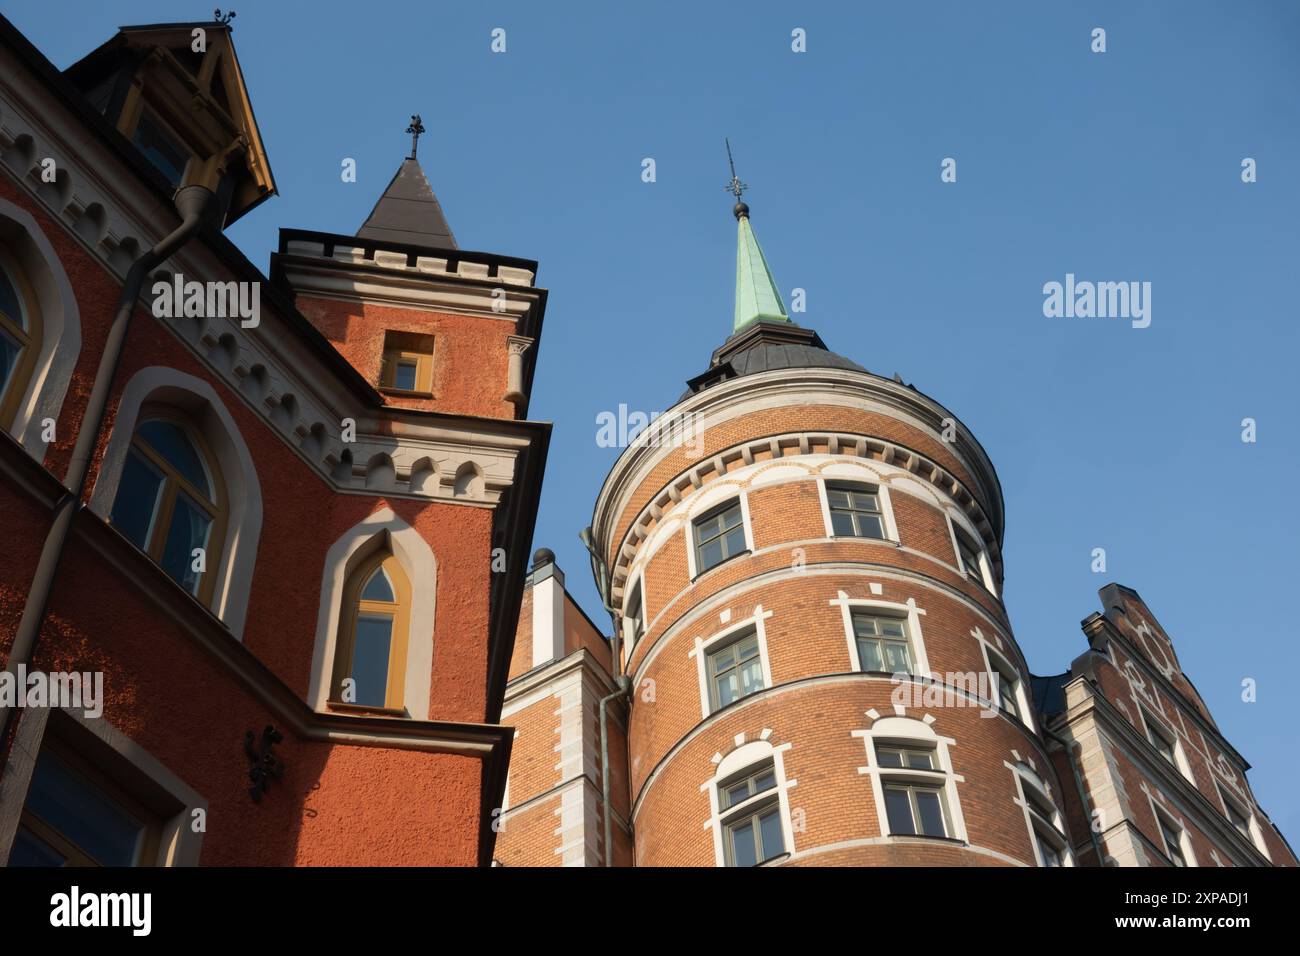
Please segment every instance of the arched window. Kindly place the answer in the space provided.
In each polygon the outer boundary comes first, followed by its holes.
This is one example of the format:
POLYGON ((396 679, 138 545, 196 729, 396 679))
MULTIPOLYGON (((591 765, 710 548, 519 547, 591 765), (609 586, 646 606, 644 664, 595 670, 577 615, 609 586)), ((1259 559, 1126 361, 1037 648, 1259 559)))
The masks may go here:
POLYGON ((0 249, 0 427, 8 429, 25 394, 41 349, 42 324, 36 298, 17 263, 5 250, 0 249))
POLYGON ((331 684, 331 702, 389 709, 403 708, 411 594, 408 580, 398 560, 389 551, 380 551, 358 566, 345 588, 331 684))
POLYGON ((158 563, 166 573, 206 604, 210 602, 216 577, 206 569, 221 555, 225 532, 227 501, 221 475, 211 463, 215 460, 197 431, 183 419, 157 412, 142 416, 132 438, 112 508, 110 521, 128 538, 158 563))

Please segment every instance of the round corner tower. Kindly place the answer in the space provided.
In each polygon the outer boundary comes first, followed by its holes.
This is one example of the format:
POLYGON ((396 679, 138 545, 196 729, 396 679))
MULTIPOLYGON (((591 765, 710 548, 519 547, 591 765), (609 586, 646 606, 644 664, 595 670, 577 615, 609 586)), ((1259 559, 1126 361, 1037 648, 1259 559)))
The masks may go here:
POLYGON ((999 480, 983 448, 953 414, 911 386, 875 375, 828 349, 815 332, 790 322, 749 220, 748 207, 740 202, 735 330, 676 404, 625 448, 600 490, 592 524, 597 547, 610 566, 613 605, 622 609, 622 665, 632 684, 628 746, 636 865, 1070 865, 1059 780, 1039 736, 1028 671, 1001 602, 1003 505, 999 480))

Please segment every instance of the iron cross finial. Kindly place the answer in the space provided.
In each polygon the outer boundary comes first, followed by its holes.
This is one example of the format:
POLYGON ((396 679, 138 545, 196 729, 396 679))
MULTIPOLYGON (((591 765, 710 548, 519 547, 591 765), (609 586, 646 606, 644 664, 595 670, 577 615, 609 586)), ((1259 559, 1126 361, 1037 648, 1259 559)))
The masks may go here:
POLYGON ((418 138, 425 130, 420 115, 416 114, 411 116, 411 123, 404 131, 412 135, 412 146, 410 158, 415 159, 417 155, 418 142, 418 138))
POLYGON ((235 18, 236 14, 233 10, 223 13, 220 8, 214 9, 214 21, 221 24, 228 24, 235 18))

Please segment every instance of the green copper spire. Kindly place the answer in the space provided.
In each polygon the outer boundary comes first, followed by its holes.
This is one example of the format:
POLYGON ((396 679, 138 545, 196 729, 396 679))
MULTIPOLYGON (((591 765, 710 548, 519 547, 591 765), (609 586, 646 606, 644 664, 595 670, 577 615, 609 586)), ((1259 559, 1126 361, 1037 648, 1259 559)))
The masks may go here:
POLYGON ((736 196, 737 202, 733 211, 738 221, 738 241, 734 325, 734 331, 738 331, 752 323, 760 320, 789 322, 780 294, 749 219, 749 206, 739 199, 747 186, 738 179, 735 172, 728 140, 727 149, 733 178, 726 188, 736 196))

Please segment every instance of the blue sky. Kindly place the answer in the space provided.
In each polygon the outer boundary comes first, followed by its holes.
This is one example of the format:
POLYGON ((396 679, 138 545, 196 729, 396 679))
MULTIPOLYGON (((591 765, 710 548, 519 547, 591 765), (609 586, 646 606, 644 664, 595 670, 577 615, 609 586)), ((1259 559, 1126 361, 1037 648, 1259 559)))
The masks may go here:
MULTIPOLYGON (((1300 780, 1289 686, 1300 662, 1293 625, 1300 523, 1292 496, 1300 454, 1294 363, 1300 339, 1295 286, 1300 183, 1300 5, 1284 2, 732 4, 392 3, 373 1, 237 5, 236 42, 281 193, 232 228, 231 237, 265 270, 280 227, 354 232, 406 152, 409 113, 423 114, 422 161, 462 247, 539 259, 541 283, 551 291, 531 414, 556 423, 535 546, 551 546, 593 619, 604 622, 577 536, 617 451, 596 446, 596 415, 610 409, 664 410, 730 331, 735 255, 723 138, 730 135, 757 231, 782 292, 806 288, 809 311, 795 317, 870 371, 903 377, 950 408, 975 432, 1000 472, 1006 500, 1006 599, 1018 637, 1036 673, 1059 673, 1086 647, 1077 623, 1099 606, 1095 590, 1111 579, 1134 587, 1150 603, 1226 735, 1252 764, 1256 795, 1290 838, 1300 837, 1294 791, 1300 780), (1070 272, 1082 279, 1152 282, 1152 326, 1139 330, 1124 320, 1044 318, 1042 286, 1070 272), (358 160, 358 183, 340 182, 342 158, 358 160), (957 183, 940 183, 942 158, 957 159, 957 183), (1107 52, 1090 53, 1090 30, 1107 29, 1107 52), (808 53, 791 53, 790 31, 806 28, 808 53), (1241 183, 1242 158, 1258 161, 1258 183, 1241 183), (492 28, 506 29, 507 53, 489 52, 492 28), (1258 442, 1241 442, 1241 419, 1258 420, 1258 442), (1240 701, 1242 678, 1258 681, 1258 702, 1240 701), (1107 549, 1107 574, 1090 572, 1095 547, 1107 549), (641 182, 643 158, 656 160, 657 182, 641 182)), ((6 15, 61 68, 127 24, 203 18, 204 4, 6 1, 6 15)))

